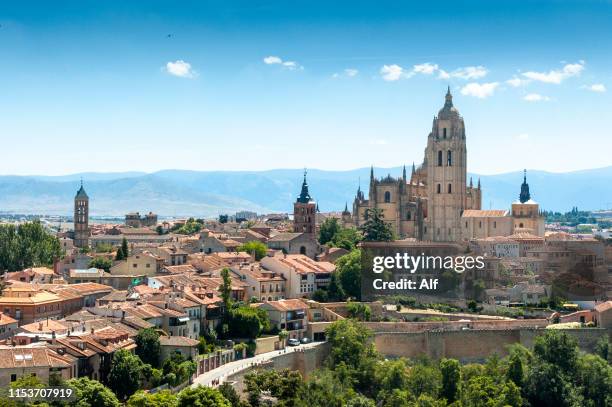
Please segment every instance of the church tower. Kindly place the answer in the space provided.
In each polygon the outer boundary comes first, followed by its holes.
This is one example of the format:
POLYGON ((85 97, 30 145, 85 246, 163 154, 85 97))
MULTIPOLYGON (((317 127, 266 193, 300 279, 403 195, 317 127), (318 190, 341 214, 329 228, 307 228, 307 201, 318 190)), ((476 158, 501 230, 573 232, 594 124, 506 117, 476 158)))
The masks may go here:
POLYGON ((449 86, 446 94, 444 105, 433 121, 432 130, 428 137, 424 160, 427 170, 427 216, 423 235, 425 240, 445 242, 459 241, 461 237, 461 216, 466 204, 467 153, 464 122, 458 111, 453 105, 452 97, 449 86))
POLYGON ((299 233, 305 233, 310 234, 314 239, 316 231, 316 209, 317 205, 310 195, 306 178, 306 169, 304 172, 304 177, 301 192, 294 204, 294 220, 293 231, 299 233))
POLYGON ((82 181, 79 189, 74 199, 74 244, 76 247, 83 248, 88 247, 89 243, 89 228, 88 224, 89 216, 89 198, 84 189, 82 181))

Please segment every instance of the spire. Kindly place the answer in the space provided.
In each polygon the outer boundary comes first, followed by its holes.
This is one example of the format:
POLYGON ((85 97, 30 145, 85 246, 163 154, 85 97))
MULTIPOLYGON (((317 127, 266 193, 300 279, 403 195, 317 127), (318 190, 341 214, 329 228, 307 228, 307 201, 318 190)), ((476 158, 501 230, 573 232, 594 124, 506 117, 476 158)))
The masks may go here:
POLYGON ((481 188, 481 184, 480 177, 478 179, 478 185, 477 187, 479 191, 481 188))
POLYGON ((412 169, 412 174, 414 175, 416 171, 415 168, 415 164, 413 160, 412 169))
POLYGON ((349 203, 345 202, 345 207, 344 212, 348 212, 348 204, 349 203))
POLYGON ((470 178, 470 186, 469 184, 470 188, 473 188, 473 180, 471 176, 470 178))
POLYGON ((371 184, 374 180, 374 175, 373 164, 371 167, 370 178, 370 179, 371 184))
POLYGON ((526 169, 524 169, 524 178, 523 182, 521 186, 521 191, 519 197, 520 203, 524 203, 530 200, 530 195, 529 186, 526 180, 526 169))
POLYGON ((403 178, 405 182, 407 178, 406 170, 406 166, 404 164, 403 169, 403 178))
POLYGON ((450 86, 448 86, 446 95, 445 96, 445 103, 444 107, 452 107, 453 105, 452 99, 452 95, 450 90, 450 86))
POLYGON ((88 199, 88 196, 84 189, 82 177, 81 176, 80 184, 80 188, 79 188, 75 197, 75 199, 88 199))
POLYGON ((310 195, 309 196, 309 191, 307 181, 306 179, 307 171, 308 170, 304 169, 304 177, 300 195, 299 196, 297 200, 297 202, 303 203, 307 203, 312 201, 312 199, 310 195))

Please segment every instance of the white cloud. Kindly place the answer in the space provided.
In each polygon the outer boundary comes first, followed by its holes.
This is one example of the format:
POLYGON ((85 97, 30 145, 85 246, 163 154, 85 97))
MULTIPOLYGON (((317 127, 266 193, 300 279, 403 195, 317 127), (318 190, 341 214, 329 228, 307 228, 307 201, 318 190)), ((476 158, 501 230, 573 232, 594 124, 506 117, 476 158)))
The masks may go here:
POLYGON ((462 88, 461 89, 461 94, 476 97, 482 99, 492 96, 499 84, 498 82, 482 83, 483 84, 473 82, 469 83, 462 88))
POLYGON ((529 79, 522 79, 516 76, 514 76, 514 77, 506 81, 507 84, 513 87, 519 87, 527 85, 530 81, 529 79))
POLYGON ((428 63, 418 64, 413 66, 413 71, 411 72, 429 75, 430 75, 436 72, 439 68, 440 67, 436 64, 429 63, 427 62, 428 63))
POLYGON ((268 65, 280 65, 284 68, 290 70, 302 70, 303 66, 294 61, 283 61, 280 57, 276 56, 268 56, 264 58, 263 57, 263 62, 268 65))
POLYGON ((479 79, 487 75, 489 71, 483 66, 469 66, 465 67, 459 68, 450 73, 450 77, 454 77, 467 80, 479 79))
POLYGON ((450 74, 444 70, 442 69, 440 69, 439 72, 438 79, 448 79, 450 78, 450 74))
POLYGON ((344 72, 347 76, 352 77, 356 76, 357 75, 359 71, 356 69, 348 68, 344 70, 344 72))
POLYGON ((269 57, 265 57, 263 60, 265 64, 280 64, 282 63, 282 59, 276 56, 267 56, 269 57))
POLYGON ((382 139, 373 139, 375 140, 371 140, 370 143, 372 145, 386 145, 389 143, 386 140, 382 139))
POLYGON ((564 65, 562 69, 556 70, 552 70, 548 72, 538 72, 532 71, 526 72, 522 74, 526 78, 541 82, 555 84, 559 84, 566 79, 570 77, 577 76, 585 69, 584 61, 580 61, 577 63, 564 65))
POLYGON ((357 76, 359 72, 357 69, 347 68, 348 69, 344 69, 342 73, 335 73, 331 76, 334 78, 339 78, 344 76, 349 77, 353 77, 357 76))
POLYGON ((595 84, 588 86, 584 86, 583 88, 587 89, 594 92, 603 93, 607 91, 605 85, 600 83, 601 84, 595 84))
POLYGON ((396 64, 390 65, 385 65, 381 68, 380 73, 382 76, 383 80, 388 81, 397 81, 405 75, 404 69, 400 66, 396 64))
POLYGON ((548 101, 551 99, 547 96, 542 95, 535 93, 530 93, 523 97, 523 100, 530 102, 537 102, 544 101, 548 101))
POLYGON ((528 140, 529 138, 529 134, 525 133, 522 133, 517 136, 517 138, 520 140, 528 140))
POLYGON ((168 62, 166 65, 166 72, 171 75, 179 77, 188 78, 194 78, 197 74, 192 68, 191 64, 186 62, 182 60, 178 60, 173 62, 168 62))

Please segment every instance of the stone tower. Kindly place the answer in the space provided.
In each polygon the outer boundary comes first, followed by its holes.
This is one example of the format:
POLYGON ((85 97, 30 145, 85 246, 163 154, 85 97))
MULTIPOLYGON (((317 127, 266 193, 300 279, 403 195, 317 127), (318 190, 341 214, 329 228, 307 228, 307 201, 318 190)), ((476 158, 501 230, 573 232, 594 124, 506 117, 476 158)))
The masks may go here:
POLYGON ((311 197, 309 193, 306 177, 306 169, 304 172, 304 177, 301 192, 294 204, 294 221, 293 230, 294 232, 311 234, 314 238, 316 231, 316 208, 317 206, 315 202, 311 197))
POLYGON ((446 94, 444 106, 433 120, 432 130, 429 135, 424 159, 427 170, 427 211, 424 232, 424 238, 427 240, 447 242, 460 240, 461 232, 461 216, 466 204, 466 187, 467 167, 466 158, 467 154, 464 122, 458 111, 453 105, 452 97, 449 86, 446 94))
POLYGON ((529 190, 529 186, 526 179, 526 168, 524 171, 524 178, 523 182, 521 186, 521 191, 519 197, 519 202, 523 204, 529 201, 531 198, 529 190))
POLYGON ((82 181, 79 189, 74 199, 74 244, 76 247, 83 248, 88 247, 89 233, 88 218, 89 220, 89 198, 84 189, 82 181))

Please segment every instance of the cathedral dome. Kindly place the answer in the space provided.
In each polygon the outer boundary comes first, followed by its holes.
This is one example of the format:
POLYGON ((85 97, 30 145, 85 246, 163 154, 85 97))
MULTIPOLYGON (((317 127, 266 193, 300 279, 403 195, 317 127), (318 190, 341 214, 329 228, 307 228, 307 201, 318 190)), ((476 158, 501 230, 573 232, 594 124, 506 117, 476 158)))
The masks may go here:
POLYGON ((446 96, 445 97, 445 103, 443 107, 439 110, 438 115, 438 119, 446 119, 459 118, 460 116, 459 111, 453 105, 452 99, 452 95, 450 91, 450 87, 448 87, 446 96))

